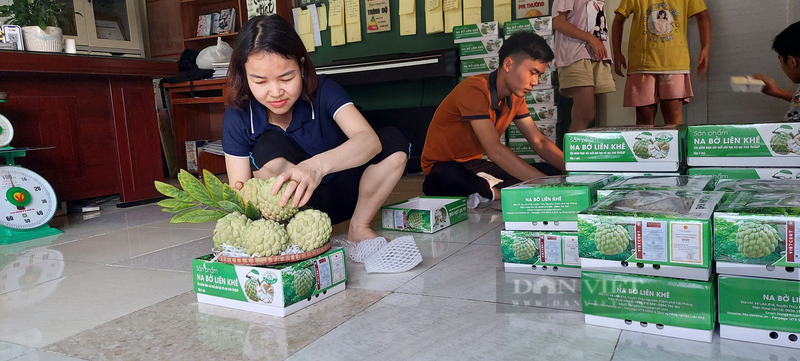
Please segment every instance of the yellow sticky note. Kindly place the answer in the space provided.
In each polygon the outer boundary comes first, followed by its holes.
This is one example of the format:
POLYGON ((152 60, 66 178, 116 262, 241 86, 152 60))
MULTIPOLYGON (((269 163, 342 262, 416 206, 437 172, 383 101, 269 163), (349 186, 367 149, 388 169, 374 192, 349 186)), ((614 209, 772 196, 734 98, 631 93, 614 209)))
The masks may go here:
POLYGON ((443 10, 446 12, 450 10, 459 9, 461 4, 461 0, 443 0, 443 10))
POLYGON ((356 23, 347 23, 345 27, 346 29, 347 42, 350 43, 354 42, 358 42, 362 40, 361 35, 361 26, 360 21, 356 23))
MULTIPOLYGON (((356 23, 360 23, 360 0, 345 0, 345 21, 347 24, 356 23)), ((348 32, 349 34, 349 27, 348 32)))
POLYGON ((301 39, 305 47, 308 52, 313 52, 315 51, 315 47, 314 36, 313 32, 309 32, 311 33, 304 34, 300 34, 301 39))
POLYGON ((332 27, 334 26, 343 25, 343 0, 330 0, 329 5, 330 3, 330 18, 329 22, 332 27))
MULTIPOLYGON (((310 12, 308 9, 299 11, 298 22, 298 30, 299 34, 307 34, 312 32, 312 26, 310 12)), ((312 43, 313 46, 313 40, 312 43)))
POLYGON ((425 0, 425 8, 426 12, 439 8, 440 13, 441 11, 441 7, 440 9, 441 4, 441 0, 425 0))
POLYGON ((429 34, 440 33, 444 31, 444 27, 443 14, 440 6, 431 11, 426 11, 426 33, 429 34))
POLYGON ((339 25, 333 26, 330 27, 331 31, 331 46, 340 46, 346 44, 346 36, 345 29, 344 25, 339 25))
POLYGON ((468 8, 464 7, 463 12, 463 24, 474 24, 481 23, 481 7, 468 8))
POLYGON ((400 15, 404 15, 411 14, 415 13, 415 5, 416 1, 414 0, 399 0, 399 10, 398 14, 400 15))
MULTIPOLYGON (((511 4, 511 0, 494 0, 494 6, 496 7, 500 5, 511 4)), ((510 12, 510 7, 509 10, 510 12)))
POLYGON ((445 33, 453 33, 453 27, 462 25, 462 12, 460 8, 456 8, 452 10, 446 10, 444 13, 444 22, 445 20, 444 29, 445 33))
POLYGON ((463 8, 480 8, 481 6, 481 0, 463 0, 463 8))
POLYGON ((415 12, 410 14, 405 14, 399 15, 400 19, 400 36, 416 35, 416 28, 417 24, 416 20, 416 16, 415 12))
MULTIPOLYGON (((497 21, 502 28, 505 22, 511 21, 511 7, 507 4, 502 5, 498 5, 494 6, 494 21, 497 21)), ((504 0, 499 0, 502 1, 504 0)))
POLYGON ((320 31, 325 31, 327 28, 327 11, 326 6, 324 3, 317 6, 317 10, 319 22, 319 25, 320 31))

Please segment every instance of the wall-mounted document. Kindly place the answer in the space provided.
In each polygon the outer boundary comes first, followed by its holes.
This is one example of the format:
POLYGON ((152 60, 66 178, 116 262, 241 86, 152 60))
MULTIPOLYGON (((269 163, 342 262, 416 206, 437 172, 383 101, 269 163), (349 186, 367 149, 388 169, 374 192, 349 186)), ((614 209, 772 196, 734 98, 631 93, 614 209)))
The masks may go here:
POLYGON ((326 5, 324 3, 317 6, 317 10, 319 22, 319 31, 323 31, 327 30, 328 22, 326 5))
POLYGON ((462 25, 462 19, 461 0, 444 0, 444 28, 445 33, 452 33, 454 26, 458 26, 462 25))
POLYGON ((511 15, 511 0, 494 0, 494 21, 497 21, 502 27, 505 22, 512 20, 511 15))
POLYGON ((400 36, 416 35, 416 21, 415 0, 399 0, 399 9, 400 31, 400 36))
POLYGON ((331 46, 340 46, 346 44, 346 31, 344 19, 344 0, 329 0, 330 11, 329 12, 329 23, 331 30, 331 46))
POLYGON ((308 9, 304 10, 300 8, 297 12, 297 30, 303 43, 305 47, 308 52, 315 52, 315 45, 314 36, 310 12, 308 9))
POLYGON ((442 7, 441 0, 425 0, 426 22, 426 33, 429 34, 440 33, 444 31, 444 25, 442 7))
POLYGON ((361 17, 360 10, 360 0, 344 0, 345 8, 345 23, 347 39, 347 43, 362 41, 361 30, 361 25, 360 21, 361 17))
POLYGON ((463 6, 462 4, 463 12, 463 24, 476 24, 482 22, 481 17, 481 0, 463 0, 463 6))

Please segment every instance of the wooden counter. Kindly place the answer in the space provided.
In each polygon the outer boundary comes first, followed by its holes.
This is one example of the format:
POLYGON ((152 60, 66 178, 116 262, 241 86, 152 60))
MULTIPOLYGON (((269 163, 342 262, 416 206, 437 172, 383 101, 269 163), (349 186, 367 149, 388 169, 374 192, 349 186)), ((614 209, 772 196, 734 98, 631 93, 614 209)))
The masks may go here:
POLYGON ((8 102, 0 105, 0 113, 6 116, 14 126, 15 136, 11 145, 17 147, 54 146, 54 149, 29 152, 25 158, 18 159, 17 163, 37 172, 50 182, 54 188, 59 201, 67 201, 119 193, 122 202, 132 202, 160 196, 153 186, 153 180, 163 180, 163 167, 152 79, 177 75, 177 65, 174 61, 9 51, 0 51, 0 92, 9 92, 8 102))

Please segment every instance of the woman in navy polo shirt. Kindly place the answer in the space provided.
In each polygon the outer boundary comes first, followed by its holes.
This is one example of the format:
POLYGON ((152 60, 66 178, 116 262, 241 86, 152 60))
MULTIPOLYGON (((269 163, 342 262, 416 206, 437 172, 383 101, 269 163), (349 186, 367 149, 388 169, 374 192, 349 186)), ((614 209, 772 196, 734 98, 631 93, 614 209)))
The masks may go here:
POLYGON ((284 183, 289 182, 280 202, 283 206, 294 193, 293 205, 311 207, 326 212, 334 224, 350 219, 348 240, 358 242, 379 237, 368 225, 402 176, 407 158, 408 142, 397 128, 389 127, 374 131, 339 85, 325 76, 317 76, 310 58, 300 38, 290 24, 280 16, 260 16, 249 20, 240 31, 232 54, 227 93, 228 103, 223 123, 223 145, 229 182, 237 190, 252 176, 263 178, 278 177, 272 191, 275 195, 284 183))

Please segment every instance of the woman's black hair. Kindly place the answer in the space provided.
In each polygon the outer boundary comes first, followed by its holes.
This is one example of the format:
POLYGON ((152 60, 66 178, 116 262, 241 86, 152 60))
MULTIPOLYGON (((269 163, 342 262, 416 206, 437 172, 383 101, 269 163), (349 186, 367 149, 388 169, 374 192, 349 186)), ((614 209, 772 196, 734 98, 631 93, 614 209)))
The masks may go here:
POLYGON ((278 15, 263 15, 252 18, 246 22, 239 32, 234 46, 229 66, 227 88, 227 97, 228 105, 241 110, 253 96, 246 78, 245 64, 251 55, 263 53, 280 55, 287 59, 295 60, 302 71, 302 79, 303 85, 302 96, 306 101, 310 102, 317 88, 317 77, 315 69, 302 41, 292 25, 278 15))

